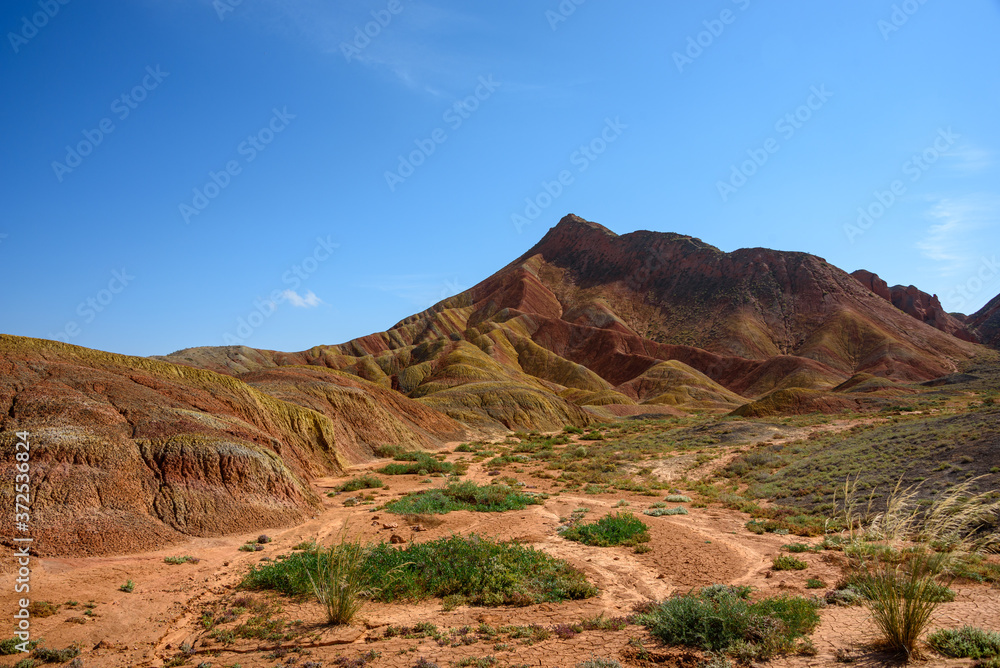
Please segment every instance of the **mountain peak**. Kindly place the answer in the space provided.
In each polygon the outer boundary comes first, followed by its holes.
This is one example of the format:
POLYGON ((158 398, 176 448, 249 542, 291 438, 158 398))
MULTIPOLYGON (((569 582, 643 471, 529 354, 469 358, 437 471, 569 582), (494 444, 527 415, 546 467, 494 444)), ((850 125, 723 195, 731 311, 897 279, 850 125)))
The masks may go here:
POLYGON ((570 213, 563 217, 555 227, 554 230, 567 231, 578 229, 582 231, 586 228, 587 230, 600 231, 611 237, 618 237, 616 233, 598 223, 586 220, 574 214, 570 213))

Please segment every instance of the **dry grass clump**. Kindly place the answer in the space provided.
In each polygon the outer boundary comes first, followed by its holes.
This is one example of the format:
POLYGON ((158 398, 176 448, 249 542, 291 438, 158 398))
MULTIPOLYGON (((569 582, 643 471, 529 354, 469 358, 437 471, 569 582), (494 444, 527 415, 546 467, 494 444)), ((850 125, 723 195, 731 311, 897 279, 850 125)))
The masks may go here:
POLYGON ((1000 503, 991 492, 972 493, 978 477, 958 484, 942 493, 928 505, 922 505, 918 495, 920 484, 902 488, 902 477, 886 500, 885 510, 873 512, 875 490, 864 500, 858 495, 857 478, 844 484, 843 523, 850 542, 845 552, 850 558, 851 573, 848 578, 863 597, 873 622, 880 632, 885 646, 909 660, 920 656, 919 640, 931 623, 938 605, 950 599, 941 592, 951 593, 939 579, 953 580, 956 564, 987 551, 994 551, 1000 544, 1000 538, 995 529, 995 520, 1000 512, 1000 503))

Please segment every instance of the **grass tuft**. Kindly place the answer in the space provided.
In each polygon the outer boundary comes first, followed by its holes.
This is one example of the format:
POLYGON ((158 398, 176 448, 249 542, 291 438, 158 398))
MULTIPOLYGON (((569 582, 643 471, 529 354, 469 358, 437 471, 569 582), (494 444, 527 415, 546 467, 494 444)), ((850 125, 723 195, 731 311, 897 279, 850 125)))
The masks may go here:
POLYGON ((620 512, 605 516, 596 522, 588 524, 579 524, 571 527, 561 534, 564 538, 589 545, 603 547, 622 545, 628 545, 633 546, 650 540, 647 525, 630 512, 620 512))
POLYGON ((803 570, 809 567, 807 563, 789 555, 781 555, 773 560, 772 566, 773 570, 803 570))

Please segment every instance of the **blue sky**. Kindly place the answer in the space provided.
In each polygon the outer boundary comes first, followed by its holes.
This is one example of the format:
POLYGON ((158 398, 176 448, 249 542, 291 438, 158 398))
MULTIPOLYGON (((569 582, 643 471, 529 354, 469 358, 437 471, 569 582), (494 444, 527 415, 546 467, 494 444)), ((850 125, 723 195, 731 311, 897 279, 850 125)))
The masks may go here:
POLYGON ((760 0, 672 2, 372 0, 352 3, 313 0, 143 0, 105 5, 74 0, 9 0, 0 9, 3 148, 0 178, 0 269, 4 285, 0 331, 138 355, 165 354, 184 347, 241 342, 260 349, 299 350, 384 330, 399 320, 480 281, 525 251, 570 211, 621 233, 642 229, 688 233, 726 250, 756 246, 815 253, 848 271, 863 268, 939 295, 947 309, 973 312, 1000 291, 1000 164, 1000 39, 1000 0, 764 3, 760 0))

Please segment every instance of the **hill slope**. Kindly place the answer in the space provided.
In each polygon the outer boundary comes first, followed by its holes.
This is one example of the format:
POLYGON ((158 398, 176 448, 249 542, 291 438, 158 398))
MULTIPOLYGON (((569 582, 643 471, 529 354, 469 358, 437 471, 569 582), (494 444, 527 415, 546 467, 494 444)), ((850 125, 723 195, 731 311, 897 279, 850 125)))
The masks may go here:
POLYGON ((288 365, 317 365, 336 369, 393 389, 464 422, 485 427, 550 429, 589 421, 588 407, 609 405, 729 410, 775 390, 798 388, 827 392, 860 372, 898 382, 924 381, 955 371, 958 364, 978 354, 978 347, 911 317, 843 271, 812 255, 755 248, 726 253, 695 238, 677 234, 640 231, 620 236, 598 224, 569 215, 523 256, 472 288, 396 324, 393 328, 342 344, 289 354, 234 348, 190 349, 168 357, 173 361, 235 374, 288 365))
MULTIPOLYGON (((402 396, 349 375, 316 368, 281 368, 240 381, 230 376, 156 360, 115 355, 54 342, 0 335, 0 400, 3 446, 13 452, 16 431, 29 431, 31 444, 32 519, 37 553, 97 554, 151 549, 184 536, 242 532, 299 521, 315 510, 319 501, 307 482, 313 477, 341 471, 348 462, 371 458, 371 445, 389 442, 416 448, 439 444, 444 437, 460 437, 465 430, 453 421, 402 396)), ((3 536, 12 537, 11 513, 2 518, 3 536)), ((13 507, 13 485, 5 485, 0 496, 13 507)), ((3 470, 4 480, 13 481, 12 470, 3 470)))

